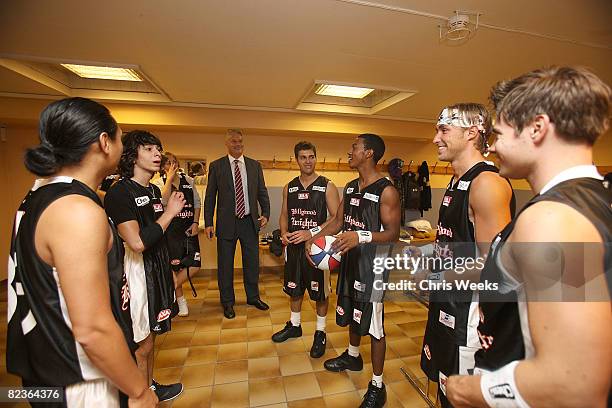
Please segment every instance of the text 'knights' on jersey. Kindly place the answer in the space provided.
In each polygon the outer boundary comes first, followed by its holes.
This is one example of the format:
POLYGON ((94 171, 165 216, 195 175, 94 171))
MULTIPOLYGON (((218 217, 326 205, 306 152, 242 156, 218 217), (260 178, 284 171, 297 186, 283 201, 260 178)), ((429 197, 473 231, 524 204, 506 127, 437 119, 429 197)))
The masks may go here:
POLYGON ((382 224, 380 216, 380 200, 384 189, 393 184, 387 178, 383 177, 359 191, 359 179, 353 180, 346 185, 343 198, 344 202, 343 213, 344 218, 343 227, 343 231, 352 231, 363 230, 367 231, 378 232, 382 230, 382 224))
POLYGON ((298 178, 300 177, 295 177, 287 186, 287 202, 288 232, 294 232, 300 230, 307 230, 321 225, 327 220, 327 214, 326 191, 329 180, 325 176, 320 176, 305 189, 298 178))
MULTIPOLYGON (((475 242, 475 235, 474 226, 469 217, 469 210, 470 206, 469 199, 471 185, 474 179, 482 173, 488 171, 498 173, 499 171, 492 163, 483 161, 474 165, 453 184, 453 178, 451 178, 444 195, 439 210, 439 217, 435 247, 436 255, 443 258, 450 258, 459 256, 474 258, 476 254, 476 245, 459 244, 475 242)), ((511 207, 511 214, 514 215, 515 209, 515 198, 513 192, 510 205, 511 207)))
MULTIPOLYGON (((189 181, 184 173, 181 172, 177 173, 178 179, 178 190, 172 184, 172 191, 178 191, 184 194, 185 204, 182 210, 174 217, 173 222, 180 221, 185 221, 180 225, 184 225, 184 229, 190 226, 194 220, 194 195, 198 193, 189 181)), ((165 185, 167 179, 167 175, 163 175, 162 179, 165 185)))

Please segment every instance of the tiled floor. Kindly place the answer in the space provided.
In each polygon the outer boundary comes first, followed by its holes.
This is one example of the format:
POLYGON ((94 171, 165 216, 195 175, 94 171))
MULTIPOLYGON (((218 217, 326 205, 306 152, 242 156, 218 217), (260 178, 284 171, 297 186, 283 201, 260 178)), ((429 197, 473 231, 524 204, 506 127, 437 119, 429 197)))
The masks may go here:
MULTIPOLYGON (((308 356, 316 323, 315 303, 305 300, 302 312, 303 337, 278 344, 269 340, 273 332, 281 329, 289 318, 289 300, 282 290, 281 272, 277 269, 262 270, 260 277, 260 297, 270 305, 270 310, 263 311, 247 306, 240 273, 236 273, 236 319, 228 320, 223 318, 216 278, 210 271, 203 271, 193 280, 199 295, 193 299, 186 283, 185 292, 189 304, 190 316, 173 320, 171 332, 157 337, 154 376, 160 383, 183 382, 186 391, 176 400, 160 405, 167 408, 198 407, 328 407, 358 407, 372 375, 369 338, 363 337, 361 349, 365 364, 362 372, 334 373, 324 371, 323 360, 341 354, 348 346, 348 331, 335 325, 335 294, 331 294, 327 325, 327 352, 321 359, 313 359, 308 356)), ((426 309, 418 303, 407 300, 385 303, 385 328, 387 336, 387 347, 384 377, 388 395, 387 407, 426 407, 425 403, 399 370, 403 366, 422 376, 419 366, 420 351, 427 314, 426 309)), ((5 355, 6 343, 6 299, 0 303, 2 322, 0 333, 0 347, 5 355)), ((6 373, 5 362, 2 358, 0 385, 19 385, 19 379, 6 373)))

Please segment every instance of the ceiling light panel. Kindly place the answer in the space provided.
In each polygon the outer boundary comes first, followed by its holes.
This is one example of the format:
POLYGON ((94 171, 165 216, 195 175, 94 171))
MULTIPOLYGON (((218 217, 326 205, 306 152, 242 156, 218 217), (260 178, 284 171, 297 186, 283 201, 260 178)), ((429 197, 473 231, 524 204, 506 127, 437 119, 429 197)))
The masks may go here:
POLYGON ((326 84, 323 84, 314 92, 319 95, 341 97, 359 99, 361 99, 365 97, 375 90, 372 88, 367 88, 347 86, 326 84))
POLYGON ((141 82, 142 80, 134 70, 126 68, 110 67, 85 65, 69 64, 60 64, 65 68, 83 78, 112 80, 123 81, 141 82))

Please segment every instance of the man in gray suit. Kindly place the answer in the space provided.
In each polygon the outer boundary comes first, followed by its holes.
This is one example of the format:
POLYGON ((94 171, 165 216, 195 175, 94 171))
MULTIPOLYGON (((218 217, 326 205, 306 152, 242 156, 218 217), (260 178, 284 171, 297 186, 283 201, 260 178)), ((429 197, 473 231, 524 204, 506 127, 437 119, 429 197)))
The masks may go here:
POLYGON ((247 304, 252 305, 261 310, 266 310, 270 307, 260 299, 258 286, 259 270, 259 259, 258 236, 259 230, 267 224, 270 212, 270 203, 261 165, 257 161, 244 156, 243 136, 240 130, 231 129, 227 131, 226 142, 228 154, 210 163, 207 189, 205 195, 204 207, 205 231, 207 237, 211 240, 215 229, 213 225, 213 216, 216 205, 217 209, 216 231, 218 258, 218 282, 221 302, 226 318, 231 319, 235 317, 233 306, 235 302, 233 283, 235 250, 237 241, 241 242, 244 283, 247 299, 247 304), (258 202, 262 212, 259 216, 258 202))

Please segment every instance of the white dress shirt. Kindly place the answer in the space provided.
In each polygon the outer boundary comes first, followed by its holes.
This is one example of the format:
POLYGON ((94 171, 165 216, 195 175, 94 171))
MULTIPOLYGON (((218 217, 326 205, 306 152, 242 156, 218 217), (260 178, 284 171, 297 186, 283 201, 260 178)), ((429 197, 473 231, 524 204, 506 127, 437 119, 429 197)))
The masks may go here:
POLYGON ((240 170, 245 203, 245 215, 249 215, 250 213, 249 199, 248 190, 248 184, 246 167, 245 162, 244 155, 242 155, 237 159, 232 156, 228 154, 233 182, 235 188, 235 177, 234 170, 235 166, 234 161, 238 159, 238 166, 240 170))

